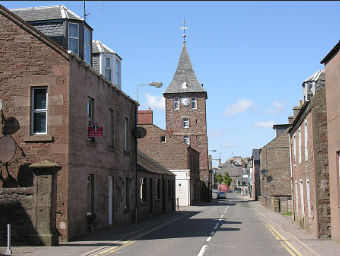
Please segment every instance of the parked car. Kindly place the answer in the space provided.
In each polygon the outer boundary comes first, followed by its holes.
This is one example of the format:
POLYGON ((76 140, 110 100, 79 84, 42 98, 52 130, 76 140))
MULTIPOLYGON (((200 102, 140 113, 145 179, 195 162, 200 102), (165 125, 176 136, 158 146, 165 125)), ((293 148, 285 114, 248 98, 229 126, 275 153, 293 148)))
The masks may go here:
POLYGON ((218 198, 226 198, 226 193, 223 191, 218 191, 217 199, 218 198))
POLYGON ((234 192, 230 189, 226 192, 230 193, 234 192))

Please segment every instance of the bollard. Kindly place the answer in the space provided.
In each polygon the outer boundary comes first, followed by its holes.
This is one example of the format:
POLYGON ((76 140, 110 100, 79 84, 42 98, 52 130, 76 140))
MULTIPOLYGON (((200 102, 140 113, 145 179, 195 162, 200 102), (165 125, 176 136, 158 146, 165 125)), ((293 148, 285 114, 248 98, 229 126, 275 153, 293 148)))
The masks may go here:
POLYGON ((8 255, 12 254, 11 245, 11 224, 8 224, 7 227, 7 246, 6 255, 8 255))

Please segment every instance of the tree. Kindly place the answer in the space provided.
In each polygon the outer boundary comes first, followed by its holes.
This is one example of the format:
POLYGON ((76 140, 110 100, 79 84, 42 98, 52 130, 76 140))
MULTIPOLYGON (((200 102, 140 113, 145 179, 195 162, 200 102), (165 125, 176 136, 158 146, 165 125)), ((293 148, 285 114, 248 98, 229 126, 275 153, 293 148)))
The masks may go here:
POLYGON ((223 181, 224 180, 222 174, 220 173, 216 175, 215 176, 216 181, 217 179, 218 184, 221 184, 223 181))
POLYGON ((228 186, 229 187, 232 181, 232 178, 230 177, 228 172, 225 172, 225 176, 224 174, 223 179, 224 184, 228 186))

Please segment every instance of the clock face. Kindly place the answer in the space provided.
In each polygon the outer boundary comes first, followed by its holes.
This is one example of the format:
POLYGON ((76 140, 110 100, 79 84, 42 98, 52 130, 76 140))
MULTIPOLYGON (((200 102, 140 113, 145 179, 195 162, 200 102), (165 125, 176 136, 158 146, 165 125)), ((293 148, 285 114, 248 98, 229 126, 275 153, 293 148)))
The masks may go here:
POLYGON ((182 98, 181 100, 181 104, 184 106, 188 106, 190 102, 189 103, 189 99, 185 97, 186 98, 182 98))

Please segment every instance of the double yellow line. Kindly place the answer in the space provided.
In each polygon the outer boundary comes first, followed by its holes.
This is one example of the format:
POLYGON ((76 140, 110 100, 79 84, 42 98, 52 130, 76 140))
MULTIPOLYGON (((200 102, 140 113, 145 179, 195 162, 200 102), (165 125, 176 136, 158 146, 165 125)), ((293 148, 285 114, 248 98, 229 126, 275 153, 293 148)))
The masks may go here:
POLYGON ((290 255, 295 256, 302 256, 302 254, 297 251, 290 243, 290 242, 285 239, 275 228, 268 224, 266 224, 266 226, 270 231, 272 234, 281 244, 290 254, 290 255))
POLYGON ((125 241, 123 242, 119 245, 110 247, 107 249, 95 255, 95 256, 99 256, 100 255, 112 253, 118 250, 131 244, 135 242, 134 240, 129 240, 131 241, 125 241))

